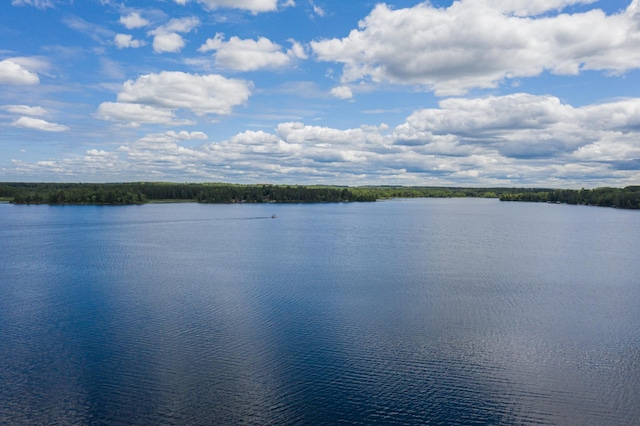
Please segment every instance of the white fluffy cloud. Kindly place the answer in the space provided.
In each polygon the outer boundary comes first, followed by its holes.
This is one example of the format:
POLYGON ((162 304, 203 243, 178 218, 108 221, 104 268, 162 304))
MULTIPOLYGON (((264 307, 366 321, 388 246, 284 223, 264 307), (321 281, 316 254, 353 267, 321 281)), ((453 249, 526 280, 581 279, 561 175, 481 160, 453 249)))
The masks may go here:
POLYGON ((159 34, 154 37, 153 42, 153 47, 155 52, 159 53, 172 52, 170 53, 178 52, 185 46, 185 42, 181 35, 177 33, 170 33, 166 34, 159 34))
POLYGON ((156 124, 177 125, 194 124, 177 120, 174 112, 170 109, 158 108, 152 106, 133 103, 105 102, 99 106, 96 117, 104 120, 125 123, 136 128, 142 124, 156 124))
MULTIPOLYGON (((426 109, 414 112, 403 125, 397 127, 394 132, 394 139, 397 144, 436 150, 440 153, 446 153, 447 146, 451 155, 459 155, 463 146, 466 152, 495 151, 503 157, 519 159, 560 158, 566 159, 581 153, 581 158, 585 159, 585 152, 595 152, 589 147, 613 144, 624 149, 631 159, 640 156, 640 146, 632 141, 640 132, 640 99, 632 99, 577 108, 563 103, 554 96, 537 96, 526 94, 515 94, 506 96, 475 99, 452 98, 441 101, 440 108, 426 109)), ((606 159, 593 157, 593 162, 606 159)), ((612 156, 606 160, 621 160, 612 156)))
POLYGON ((122 168, 127 166, 119 160, 119 153, 95 149, 91 149, 86 151, 85 155, 68 159, 39 161, 34 163, 28 163, 18 160, 12 160, 13 165, 17 171, 27 176, 39 174, 42 176, 56 176, 59 180, 61 176, 70 177, 81 176, 83 181, 89 181, 96 180, 97 177, 105 178, 117 179, 118 173, 122 173, 122 168))
POLYGON ((200 23, 199 19, 192 17, 187 18, 171 19, 168 23, 157 28, 149 32, 149 35, 154 36, 153 45, 154 51, 158 53, 171 52, 178 52, 184 47, 185 42, 180 33, 186 33, 190 32, 197 27, 200 23))
POLYGON ((351 99, 353 98, 353 94, 351 88, 347 86, 339 86, 334 88, 330 90, 331 95, 337 98, 342 99, 351 99))
POLYGON ((0 84, 24 85, 35 84, 39 84, 39 78, 37 74, 30 71, 15 61, 9 60, 2 60, 0 63, 0 84))
POLYGON ((344 64, 342 79, 343 83, 366 80, 426 86, 439 95, 458 95, 474 88, 494 88, 506 79, 536 76, 547 70, 557 74, 574 75, 583 70, 599 70, 618 74, 640 67, 640 1, 634 0, 624 12, 609 16, 597 9, 583 13, 548 15, 533 18, 529 15, 562 8, 574 3, 588 3, 588 0, 542 0, 531 2, 520 0, 501 1, 495 0, 464 0, 455 2, 449 8, 436 8, 425 2, 411 8, 395 9, 380 3, 346 38, 315 41, 310 44, 319 60, 344 64))
POLYGON ((216 51, 215 55, 216 65, 225 68, 240 71, 253 71, 264 68, 275 68, 289 65, 294 58, 305 59, 306 55, 303 47, 298 43, 291 40, 292 48, 285 52, 280 45, 274 43, 265 37, 261 37, 256 40, 248 39, 241 39, 234 36, 225 42, 223 33, 217 33, 214 38, 209 38, 198 50, 202 52, 216 51))
POLYGON ((69 130, 69 127, 60 124, 54 123, 49 122, 41 119, 30 117, 23 116, 16 120, 10 125, 17 127, 52 132, 60 132, 69 130))
POLYGON ((119 22, 123 25, 128 29, 132 29, 144 27, 149 25, 149 21, 145 19, 137 12, 133 12, 125 16, 120 16, 119 22))
POLYGON ((100 105, 96 113, 97 117, 106 120, 127 123, 134 126, 142 124, 165 124, 170 125, 183 124, 195 124, 191 121, 180 119, 175 115, 178 110, 188 110, 199 116, 210 114, 222 115, 231 113, 234 107, 246 103, 251 93, 250 83, 242 80, 230 79, 215 74, 207 75, 199 75, 180 72, 160 72, 162 73, 144 75, 135 80, 129 80, 124 83, 117 97, 117 102, 105 102, 100 105))
POLYGON ((228 114, 232 112, 232 108, 242 104, 247 101, 251 93, 250 84, 246 81, 226 78, 217 74, 203 75, 190 74, 181 72, 160 72, 162 73, 143 75, 134 81, 130 80, 125 82, 117 98, 119 102, 138 103, 172 109, 188 109, 198 115, 211 114, 228 114))
POLYGON ((207 136, 201 132, 168 132, 151 134, 121 146, 116 152, 97 151, 87 154, 92 161, 85 161, 83 156, 55 162, 15 163, 18 170, 42 176, 63 170, 77 170, 77 174, 88 175, 95 171, 94 162, 107 158, 117 176, 133 180, 154 178, 173 180, 210 180, 236 182, 273 182, 362 184, 387 183, 429 185, 572 186, 630 185, 636 183, 640 176, 637 166, 640 159, 640 98, 635 98, 579 107, 569 105, 552 96, 517 94, 473 99, 443 99, 438 107, 414 111, 403 124, 391 129, 386 125, 341 129, 295 122, 280 123, 272 132, 246 130, 226 140, 195 146, 182 145, 187 141, 207 140, 207 136))
POLYGON ((173 131, 169 131, 165 133, 171 137, 175 138, 178 140, 205 140, 209 137, 203 132, 197 131, 191 132, 183 131, 177 132, 173 131))
POLYGON ((11 113, 22 115, 35 116, 43 116, 47 114, 46 109, 38 106, 34 107, 25 105, 6 105, 1 108, 11 113))
MULTIPOLYGON (((277 0, 195 0, 209 10, 214 10, 220 8, 228 8, 246 10, 254 13, 274 11, 277 10, 277 0)), ((173 0, 177 3, 183 5, 185 4, 190 0, 173 0)))
POLYGON ((117 34, 114 39, 116 46, 121 49, 124 48, 138 48, 147 44, 142 40, 134 40, 132 36, 127 34, 117 34))

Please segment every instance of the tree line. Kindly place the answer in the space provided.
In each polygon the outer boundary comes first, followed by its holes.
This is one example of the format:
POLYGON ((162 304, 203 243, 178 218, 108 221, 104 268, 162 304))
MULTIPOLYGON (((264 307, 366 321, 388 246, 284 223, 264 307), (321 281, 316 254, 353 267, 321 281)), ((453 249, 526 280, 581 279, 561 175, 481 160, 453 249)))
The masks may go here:
POLYGON ((9 182, 0 184, 0 197, 16 204, 102 204, 107 205, 130 204, 140 204, 157 201, 189 201, 205 203, 270 203, 341 202, 372 202, 380 199, 399 198, 446 198, 469 197, 498 198, 502 201, 523 201, 580 204, 636 209, 640 208, 640 187, 584 189, 580 190, 533 188, 495 188, 372 186, 348 187, 344 186, 300 185, 205 183, 132 182, 126 183, 39 183, 9 182))
POLYGON ((107 205, 130 204, 139 204, 156 201, 195 201, 203 203, 258 203, 273 202, 282 203, 305 202, 328 202, 375 201, 376 197, 364 192, 353 191, 346 187, 283 185, 260 184, 254 185, 203 183, 204 184, 188 183, 183 184, 173 183, 141 182, 137 183, 105 183, 101 184, 73 183, 0 183, 0 196, 16 204, 103 204, 107 205))
POLYGON ((176 183, 154 182, 106 183, 35 183, 16 182, 12 183, 0 183, 0 197, 7 199, 16 204, 137 204, 156 201, 195 201, 205 203, 252 203, 275 202, 279 203, 304 202, 371 202, 379 199, 431 197, 437 198, 470 197, 496 198, 506 193, 537 191, 533 189, 501 188, 425 187, 385 186, 367 186, 355 187, 314 185, 316 186, 256 184, 251 185, 220 183, 176 183))
POLYGON ((547 191, 514 193, 505 193, 500 196, 500 201, 519 201, 538 202, 561 203, 577 205, 586 205, 632 209, 640 209, 640 186, 629 186, 624 188, 614 188, 606 187, 591 189, 582 189, 578 190, 564 189, 560 189, 547 191))

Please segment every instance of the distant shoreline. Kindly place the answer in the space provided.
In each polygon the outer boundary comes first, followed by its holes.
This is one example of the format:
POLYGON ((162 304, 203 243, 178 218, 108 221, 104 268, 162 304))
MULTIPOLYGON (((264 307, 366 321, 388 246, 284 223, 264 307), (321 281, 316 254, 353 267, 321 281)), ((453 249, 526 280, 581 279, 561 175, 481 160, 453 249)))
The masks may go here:
POLYGON ((624 188, 566 189, 532 188, 493 188, 398 186, 361 186, 355 187, 319 185, 230 184, 226 183, 176 183, 154 182, 102 183, 54 183, 0 182, 0 201, 16 204, 83 205, 130 205, 152 203, 186 203, 191 202, 224 204, 247 203, 308 203, 331 202, 374 202, 378 200, 396 198, 495 198, 506 201, 542 202, 587 205, 632 209, 640 209, 640 186, 629 186, 624 188))

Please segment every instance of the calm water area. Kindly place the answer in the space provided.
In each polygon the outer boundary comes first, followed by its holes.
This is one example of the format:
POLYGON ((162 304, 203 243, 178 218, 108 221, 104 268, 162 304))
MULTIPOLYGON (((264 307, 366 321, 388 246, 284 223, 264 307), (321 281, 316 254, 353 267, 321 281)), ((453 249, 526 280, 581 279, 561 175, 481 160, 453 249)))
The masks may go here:
POLYGON ((0 203, 0 424, 212 425, 227 424, 350 424, 637 425, 640 420, 640 212, 593 207, 526 203, 507 203, 485 199, 411 199, 371 203, 219 205, 183 204, 151 204, 139 206, 21 206, 0 203))

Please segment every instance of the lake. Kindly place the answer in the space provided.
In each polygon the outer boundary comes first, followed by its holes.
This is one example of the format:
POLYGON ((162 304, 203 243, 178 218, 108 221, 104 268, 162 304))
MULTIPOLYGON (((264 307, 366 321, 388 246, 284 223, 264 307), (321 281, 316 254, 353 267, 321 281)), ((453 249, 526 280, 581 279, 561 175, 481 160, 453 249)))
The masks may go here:
POLYGON ((139 206, 22 206, 0 204, 0 424, 280 424, 532 424, 637 425, 640 412, 640 212, 593 207, 527 203, 506 203, 491 199, 411 199, 371 203, 215 205, 191 204, 150 204, 139 206))

